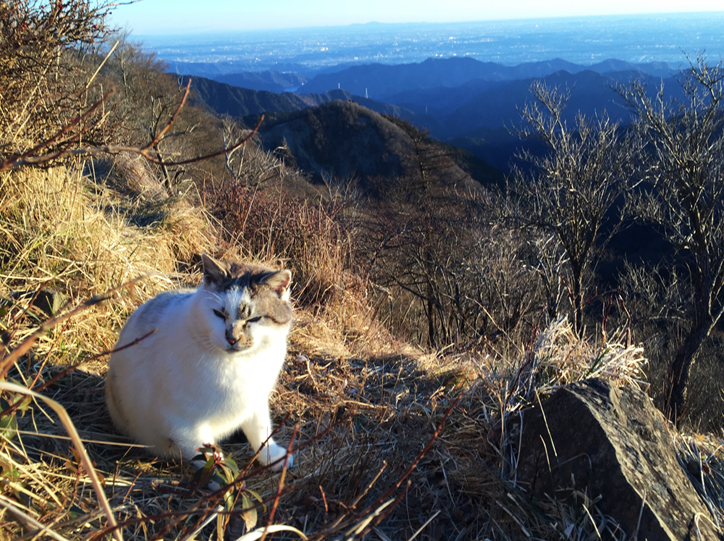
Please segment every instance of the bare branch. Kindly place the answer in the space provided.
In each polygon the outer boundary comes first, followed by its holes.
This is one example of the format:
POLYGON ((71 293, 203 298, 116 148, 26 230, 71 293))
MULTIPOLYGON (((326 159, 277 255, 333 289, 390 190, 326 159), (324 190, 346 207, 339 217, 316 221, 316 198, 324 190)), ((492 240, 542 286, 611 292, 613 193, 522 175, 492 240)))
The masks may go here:
POLYGON ((76 117, 65 127, 48 139, 42 142, 26 152, 6 159, 0 162, 0 171, 31 164, 45 163, 64 156, 67 151, 61 151, 49 153, 40 157, 36 157, 37 153, 55 143, 75 127, 93 114, 114 92, 114 90, 110 90, 96 103, 92 106, 84 113, 76 117), (42 157, 42 161, 37 159, 42 157))
POLYGON ((102 99, 89 108, 86 112, 72 120, 69 124, 50 138, 37 145, 32 149, 20 155, 9 158, 0 163, 0 171, 26 166, 40 165, 69 156, 90 155, 105 153, 129 152, 141 155, 148 161, 157 165, 176 166, 203 161, 218 156, 234 151, 245 144, 256 134, 264 119, 263 114, 254 129, 245 137, 231 147, 225 147, 218 151, 189 159, 169 162, 160 160, 152 156, 152 149, 172 127, 185 103, 189 92, 190 79, 181 101, 171 118, 150 143, 142 147, 115 145, 98 145, 81 148, 69 148, 38 155, 38 152, 52 145, 95 112, 101 106, 113 92, 112 90, 105 94, 102 99))

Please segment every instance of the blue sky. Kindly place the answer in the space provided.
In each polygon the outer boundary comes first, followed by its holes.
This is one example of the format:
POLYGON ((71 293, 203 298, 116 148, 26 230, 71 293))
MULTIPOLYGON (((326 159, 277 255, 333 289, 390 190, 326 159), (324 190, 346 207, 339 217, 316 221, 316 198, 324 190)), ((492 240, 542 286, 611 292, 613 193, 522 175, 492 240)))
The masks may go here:
POLYGON ((723 0, 610 0, 594 2, 575 0, 358 0, 141 0, 133 4, 117 6, 110 22, 137 35, 177 34, 222 30, 248 30, 321 26, 338 26, 356 23, 378 22, 389 23, 414 22, 453 22, 571 16, 708 11, 723 11, 723 0))

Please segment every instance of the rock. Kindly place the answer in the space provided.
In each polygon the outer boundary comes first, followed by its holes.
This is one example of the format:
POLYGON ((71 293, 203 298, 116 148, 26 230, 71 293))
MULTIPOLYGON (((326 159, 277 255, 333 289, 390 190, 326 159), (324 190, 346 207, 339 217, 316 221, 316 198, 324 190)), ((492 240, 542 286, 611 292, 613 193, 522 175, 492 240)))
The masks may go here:
POLYGON ((65 305, 67 298, 62 292, 48 288, 43 288, 39 291, 35 290, 19 291, 11 293, 12 298, 19 301, 31 301, 31 305, 36 307, 49 316, 53 316, 65 305))
POLYGON ((722 534, 714 525, 712 516, 677 460, 671 436, 662 415, 643 392, 630 386, 619 388, 608 380, 592 379, 559 389, 548 399, 542 402, 543 415, 539 406, 526 410, 523 416, 517 472, 517 482, 533 498, 543 498, 546 493, 561 502, 572 496, 574 490, 585 491, 591 499, 601 496, 597 504, 600 511, 617 522, 630 539, 647 540, 722 539, 722 534))

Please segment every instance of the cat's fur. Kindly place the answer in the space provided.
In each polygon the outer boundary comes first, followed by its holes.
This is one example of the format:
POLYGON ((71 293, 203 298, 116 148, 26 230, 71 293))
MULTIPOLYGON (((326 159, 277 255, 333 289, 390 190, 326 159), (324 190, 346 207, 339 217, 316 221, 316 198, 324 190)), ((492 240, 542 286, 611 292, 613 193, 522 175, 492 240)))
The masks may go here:
POLYGON ((157 454, 193 458, 201 446, 214 443, 241 427, 255 451, 267 442, 258 459, 264 464, 274 463, 275 470, 282 467, 286 450, 269 437, 272 431, 267 401, 285 360, 287 336, 292 322, 292 312, 289 300, 290 270, 274 271, 260 266, 219 262, 203 254, 204 278, 197 290, 176 290, 163 293, 148 301, 134 312, 121 332, 117 348, 126 345, 156 329, 155 333, 138 343, 111 356, 106 384, 106 401, 115 425, 140 443, 152 446, 157 454))

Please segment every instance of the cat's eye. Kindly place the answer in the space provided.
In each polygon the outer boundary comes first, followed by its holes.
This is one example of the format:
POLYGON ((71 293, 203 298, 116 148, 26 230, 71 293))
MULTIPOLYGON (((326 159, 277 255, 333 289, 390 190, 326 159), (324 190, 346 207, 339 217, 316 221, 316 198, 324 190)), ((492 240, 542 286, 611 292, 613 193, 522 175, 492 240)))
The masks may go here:
POLYGON ((225 320, 226 318, 225 314, 223 312, 216 309, 213 309, 213 313, 218 317, 225 320))
POLYGON ((247 320, 248 322, 253 323, 257 322, 261 320, 261 316, 258 316, 251 318, 247 320))

